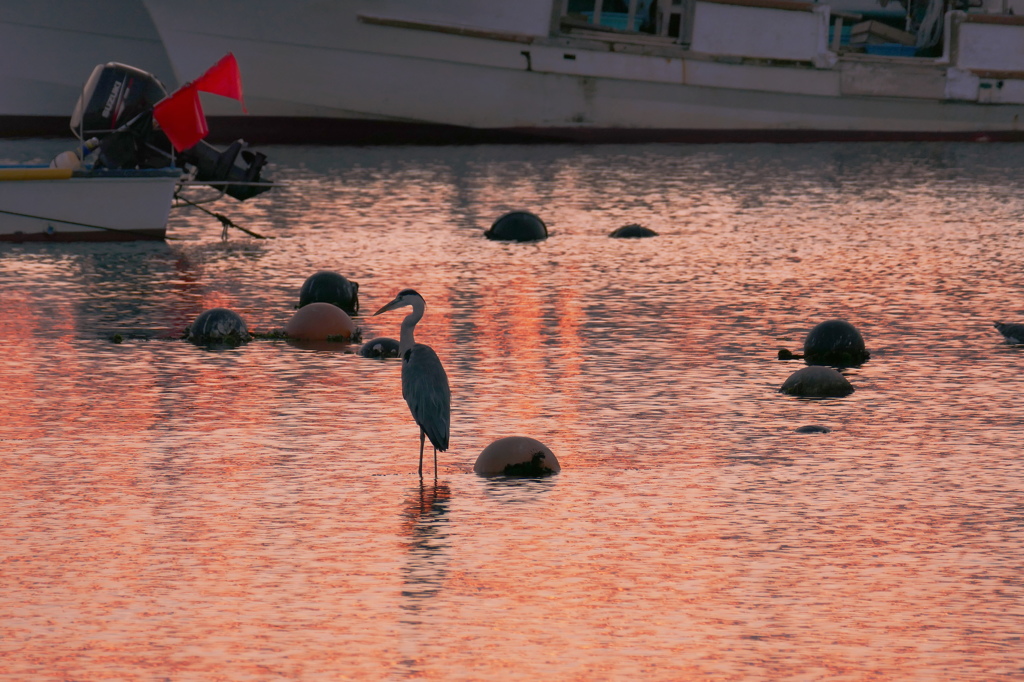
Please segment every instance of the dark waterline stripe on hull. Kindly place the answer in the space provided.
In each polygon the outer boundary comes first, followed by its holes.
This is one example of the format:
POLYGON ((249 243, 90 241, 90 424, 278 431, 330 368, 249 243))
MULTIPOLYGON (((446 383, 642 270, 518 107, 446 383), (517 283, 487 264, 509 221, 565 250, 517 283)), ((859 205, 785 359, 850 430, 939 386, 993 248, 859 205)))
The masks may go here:
MULTIPOLYGON (((959 141, 1024 142, 1024 130, 940 132, 823 130, 714 130, 680 129, 580 128, 556 127, 530 128, 478 129, 452 125, 374 120, 297 117, 224 116, 209 118, 209 142, 224 144, 243 137, 250 144, 403 145, 517 144, 581 143, 590 144, 679 143, 773 143, 904 141, 959 141)), ((0 116, 0 137, 72 137, 67 117, 0 116)))
POLYGON ((544 144, 559 143, 610 144, 659 143, 781 143, 879 141, 1024 141, 1024 131, 918 132, 896 131, 756 130, 734 130, 579 128, 557 127, 541 128, 476 129, 449 125, 356 119, 265 117, 231 117, 210 118, 211 141, 223 143, 242 137, 252 144, 428 145, 468 144, 544 144))
POLYGON ((98 230, 86 232, 55 232, 54 234, 38 233, 4 234, 0 235, 0 242, 11 243, 58 243, 81 242, 115 242, 138 241, 161 241, 166 239, 166 230, 111 231, 98 230))

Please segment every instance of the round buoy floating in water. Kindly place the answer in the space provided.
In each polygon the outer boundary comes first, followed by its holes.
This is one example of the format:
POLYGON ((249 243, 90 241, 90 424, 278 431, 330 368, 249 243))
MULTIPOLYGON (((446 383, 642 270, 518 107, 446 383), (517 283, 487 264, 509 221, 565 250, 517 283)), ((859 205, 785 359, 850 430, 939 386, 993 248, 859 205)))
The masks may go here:
POLYGON ((533 438, 518 436, 499 438, 487 446, 478 457, 474 465, 474 472, 483 476, 501 476, 538 477, 558 473, 560 466, 555 456, 547 446, 533 438))
POLYGON ((629 224, 616 229, 608 235, 613 238, 644 238, 657 236, 659 234, 651 229, 642 226, 638 224, 629 224))
POLYGON ((827 426, 819 425, 805 425, 795 429, 796 433, 806 434, 813 433, 829 433, 833 430, 827 426))
POLYGON ((312 303, 320 302, 334 305, 351 315, 357 314, 359 309, 358 294, 358 283, 349 280, 337 272, 326 270, 321 270, 307 278, 300 289, 299 298, 299 305, 300 309, 312 303))
POLYGON ((492 225, 490 229, 484 233, 485 237, 492 240, 526 242, 546 239, 548 235, 545 223, 535 214, 525 211, 514 211, 505 214, 497 219, 492 225))
POLYGON ((290 338, 302 341, 348 340, 355 334, 355 324, 346 312, 338 307, 329 303, 321 302, 313 302, 298 309, 284 327, 285 334, 290 338))
POLYGON ((362 345, 358 352, 360 356, 371 358, 397 358, 399 354, 399 342, 393 338, 387 337, 375 337, 362 345))
POLYGON ((197 344, 226 344, 235 345, 247 342, 251 337, 244 320, 235 312, 225 308, 219 307, 207 310, 197 316, 195 320, 188 329, 188 340, 197 344))
POLYGON ((863 338, 854 326, 845 320, 836 319, 820 323, 809 332, 804 343, 804 359, 810 365, 856 366, 861 364, 869 359, 870 353, 866 350, 863 338))
POLYGON ((786 394, 803 397, 840 397, 848 395, 854 391, 853 387, 841 373, 832 367, 816 365, 812 365, 798 370, 788 377, 778 391, 786 394))

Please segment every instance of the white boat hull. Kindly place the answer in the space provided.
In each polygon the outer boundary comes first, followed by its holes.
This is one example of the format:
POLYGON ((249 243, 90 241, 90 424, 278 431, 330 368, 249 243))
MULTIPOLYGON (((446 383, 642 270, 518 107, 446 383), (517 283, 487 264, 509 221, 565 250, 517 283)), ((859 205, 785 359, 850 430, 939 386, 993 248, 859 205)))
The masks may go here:
POLYGON ((0 241, 120 241, 165 239, 169 213, 180 174, 176 169, 125 171, 64 172, 63 177, 61 171, 46 169, 6 169, 0 169, 0 241))
MULTIPOLYGON (((787 0, 683 0, 695 7, 689 46, 652 36, 566 30, 558 12, 563 3, 550 0, 448 0, 442 4, 411 0, 359 0, 267 2, 121 0, 145 10, 173 73, 166 81, 189 82, 229 51, 236 55, 244 76, 248 116, 240 116, 236 102, 203 95, 213 140, 240 134, 259 143, 290 142, 388 143, 503 140, 658 141, 922 139, 1024 140, 1024 26, 1019 17, 996 17, 1002 24, 946 14, 946 52, 930 59, 843 53, 829 42, 830 6, 787 0)), ((135 56, 113 53, 108 58, 135 64, 135 56)))
MULTIPOLYGON (((799 31, 817 30, 819 35, 794 46, 794 39, 765 43, 764 50, 781 50, 779 59, 728 57, 729 33, 721 41, 694 38, 694 46, 726 53, 724 57, 671 46, 661 48, 543 35, 524 18, 518 32, 498 31, 478 16, 476 30, 419 20, 415 3, 332 2, 260 3, 260 11, 241 19, 231 5, 203 0, 183 0, 179 3, 146 2, 179 80, 187 80, 227 49, 235 54, 246 77, 246 100, 253 118, 230 116, 230 127, 251 134, 263 119, 268 125, 258 131, 278 141, 289 141, 287 119, 304 118, 303 134, 321 125, 320 136, 331 137, 330 121, 355 133, 351 140, 335 127, 335 141, 367 141, 365 135, 396 136, 406 127, 416 134, 473 131, 479 135, 498 132, 525 138, 578 140, 865 139, 1024 139, 1024 97, 1002 102, 982 102, 984 79, 964 70, 975 90, 964 94, 949 90, 956 65, 947 60, 848 55, 839 60, 827 51, 828 14, 805 13, 799 31), (830 58, 836 63, 811 65, 830 58)), ((713 11, 748 11, 752 8, 708 4, 705 21, 731 27, 729 14, 716 19, 713 11)), ((999 81, 1000 94, 1024 86, 1024 72, 999 81), (1004 80, 1015 84, 1002 91, 1004 80)), ((207 110, 213 120, 234 113, 212 101, 207 110)), ((740 49, 756 49, 757 14, 749 37, 740 49)), ((774 13, 791 24, 799 12, 774 13)))

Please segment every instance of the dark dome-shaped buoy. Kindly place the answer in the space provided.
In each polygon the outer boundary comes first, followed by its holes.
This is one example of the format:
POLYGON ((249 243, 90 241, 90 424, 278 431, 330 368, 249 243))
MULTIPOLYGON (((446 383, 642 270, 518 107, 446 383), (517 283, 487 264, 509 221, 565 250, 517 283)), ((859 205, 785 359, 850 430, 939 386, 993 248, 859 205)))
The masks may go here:
POLYGON ((870 353, 866 350, 863 338, 854 326, 845 320, 836 319, 817 324, 808 334, 804 343, 804 359, 810 365, 856 366, 861 364, 869 359, 870 353))
POLYGON ((387 337, 375 337, 362 345, 358 352, 362 357, 377 358, 397 358, 399 354, 399 342, 393 338, 387 337))
POLYGON ((560 472, 560 466, 555 456, 547 446, 533 438, 518 436, 499 438, 487 446, 478 457, 474 465, 474 472, 483 476, 506 476, 537 477, 560 472))
POLYGON ((244 320, 235 312, 225 308, 220 307, 207 310, 198 315, 188 329, 188 340, 194 343, 201 344, 221 343, 228 344, 239 344, 249 341, 251 337, 244 320))
POLYGON ((801 369, 795 372, 784 382, 779 391, 786 394, 802 397, 842 397, 854 392, 854 388, 842 374, 832 367, 816 365, 812 365, 801 369))
POLYGON ((657 236, 659 234, 652 229, 636 224, 629 224, 618 228, 608 235, 613 238, 644 238, 657 236))
POLYGON ((347 313, 336 306, 325 302, 313 302, 295 311, 284 327, 285 334, 290 338, 302 341, 349 340, 355 334, 356 326, 347 313))
POLYGON ((535 214, 524 211, 512 211, 498 218, 484 234, 488 239, 506 241, 514 241, 521 242, 542 240, 547 238, 548 234, 545 223, 535 214))
POLYGON ((299 300, 299 309, 313 302, 322 302, 331 304, 340 308, 350 315, 355 315, 359 310, 358 293, 358 283, 349 280, 337 272, 326 270, 321 270, 307 278, 300 289, 299 300))
POLYGON ((805 434, 816 433, 830 433, 832 429, 823 425, 804 425, 793 430, 797 433, 805 434))

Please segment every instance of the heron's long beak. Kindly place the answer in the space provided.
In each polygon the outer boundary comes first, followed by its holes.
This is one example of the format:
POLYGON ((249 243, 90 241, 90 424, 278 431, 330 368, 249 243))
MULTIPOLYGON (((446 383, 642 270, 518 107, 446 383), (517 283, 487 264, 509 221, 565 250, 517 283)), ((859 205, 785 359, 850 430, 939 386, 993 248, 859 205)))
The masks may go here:
POLYGON ((374 316, 394 309, 401 306, 403 303, 401 298, 397 297, 373 314, 374 316))

